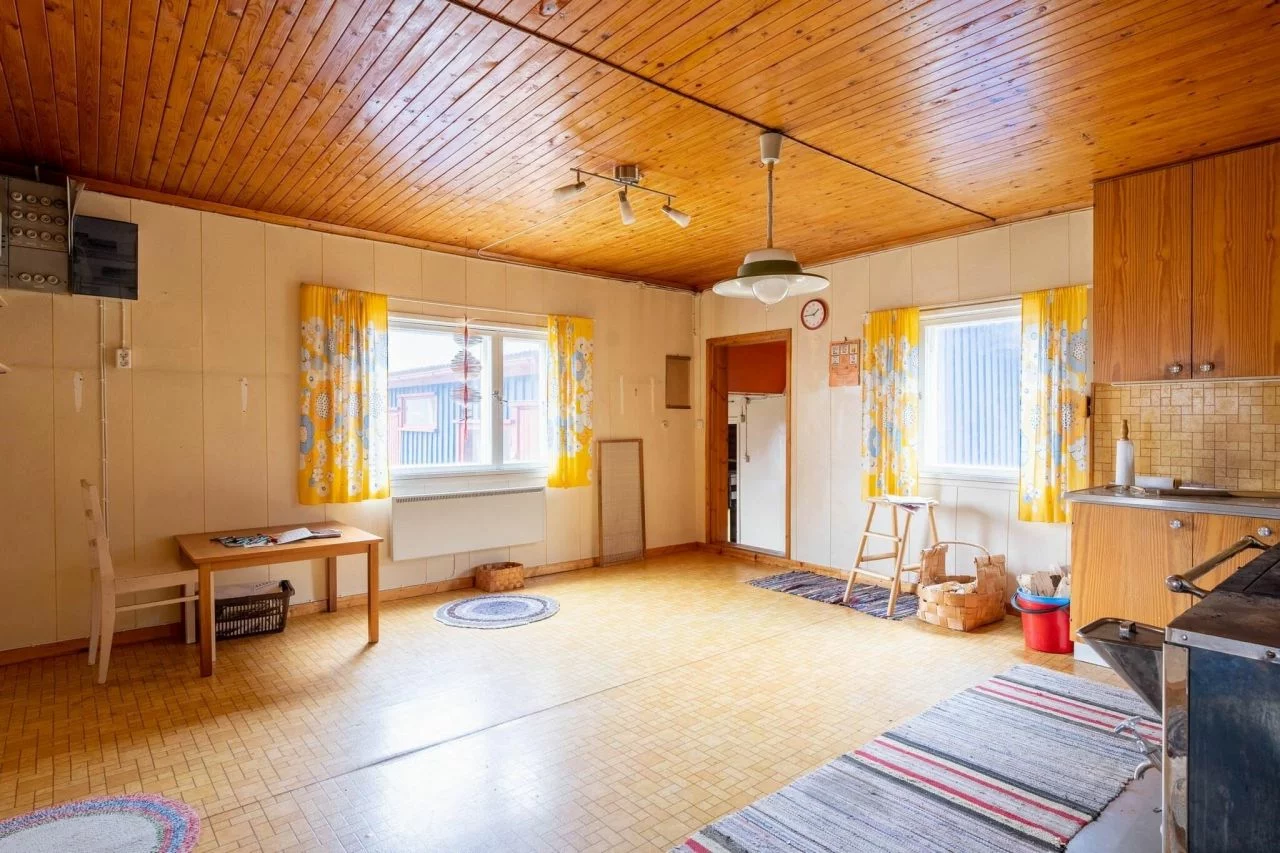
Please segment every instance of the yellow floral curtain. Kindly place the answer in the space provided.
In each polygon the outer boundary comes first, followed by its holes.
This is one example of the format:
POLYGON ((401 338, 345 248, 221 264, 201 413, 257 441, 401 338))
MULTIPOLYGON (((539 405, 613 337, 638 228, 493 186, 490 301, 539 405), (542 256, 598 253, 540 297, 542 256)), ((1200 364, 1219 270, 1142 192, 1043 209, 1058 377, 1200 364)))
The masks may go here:
POLYGON ((914 494, 917 487, 917 460, 920 352, 920 313, 916 308, 871 312, 865 321, 862 383, 863 389, 863 441, 864 497, 914 494))
POLYGON ((550 408, 551 457, 548 486, 554 488, 570 488, 590 485, 592 477, 593 391, 593 320, 585 318, 553 315, 548 318, 549 385, 548 398, 550 408))
POLYGON ((301 286, 301 374, 300 397, 301 411, 298 493, 301 504, 346 503, 387 497, 391 494, 387 446, 388 330, 387 299, 385 295, 306 284, 301 286))
POLYGON ((1069 519, 1063 493, 1088 486, 1087 373, 1088 347, 1088 286, 1080 285, 1023 294, 1022 303, 1021 382, 1021 459, 1019 483, 1019 520, 1062 523, 1069 519))

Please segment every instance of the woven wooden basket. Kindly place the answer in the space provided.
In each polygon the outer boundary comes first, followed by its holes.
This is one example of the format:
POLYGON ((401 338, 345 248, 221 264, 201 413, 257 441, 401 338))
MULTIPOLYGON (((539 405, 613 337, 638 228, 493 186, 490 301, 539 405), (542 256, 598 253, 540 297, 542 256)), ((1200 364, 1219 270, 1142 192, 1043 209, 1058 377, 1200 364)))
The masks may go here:
POLYGON ((475 570, 475 586, 483 591, 492 592, 499 592, 524 588, 523 564, 516 562, 500 562, 477 566, 475 570))
POLYGON ((975 558, 975 575, 947 575, 945 569, 947 544, 941 543, 923 552, 920 573, 920 585, 916 592, 918 599, 917 615, 920 620, 954 630, 967 632, 1003 619, 1006 583, 1005 556, 992 555, 980 546, 962 542, 954 543, 976 548, 983 553, 975 558))

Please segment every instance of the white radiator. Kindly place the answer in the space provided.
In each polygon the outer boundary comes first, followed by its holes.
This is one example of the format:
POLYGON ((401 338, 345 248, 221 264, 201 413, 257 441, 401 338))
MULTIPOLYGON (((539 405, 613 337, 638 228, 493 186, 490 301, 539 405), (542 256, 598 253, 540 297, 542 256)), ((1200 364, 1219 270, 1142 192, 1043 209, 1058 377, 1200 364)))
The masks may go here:
POLYGON ((393 560, 400 560, 459 553, 543 541, 546 537, 546 500, 543 486, 465 492, 399 496, 392 500, 391 549, 393 560))

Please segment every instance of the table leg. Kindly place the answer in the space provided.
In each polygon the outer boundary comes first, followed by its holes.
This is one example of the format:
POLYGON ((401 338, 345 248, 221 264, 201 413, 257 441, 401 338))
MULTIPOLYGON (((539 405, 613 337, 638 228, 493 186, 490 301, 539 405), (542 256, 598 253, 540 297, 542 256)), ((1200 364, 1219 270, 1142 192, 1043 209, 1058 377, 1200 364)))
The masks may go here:
POLYGON ((198 567, 199 597, 199 622, 201 669, 202 678, 214 675, 214 602, 213 573, 209 565, 203 564, 198 567))
POLYGON ((369 545, 367 558, 368 572, 368 627, 369 643, 377 643, 379 638, 379 544, 375 542, 369 545))
POLYGON ((328 612, 333 612, 337 610, 338 587, 337 582, 337 573, 338 557, 327 557, 326 562, 327 606, 326 608, 328 612))

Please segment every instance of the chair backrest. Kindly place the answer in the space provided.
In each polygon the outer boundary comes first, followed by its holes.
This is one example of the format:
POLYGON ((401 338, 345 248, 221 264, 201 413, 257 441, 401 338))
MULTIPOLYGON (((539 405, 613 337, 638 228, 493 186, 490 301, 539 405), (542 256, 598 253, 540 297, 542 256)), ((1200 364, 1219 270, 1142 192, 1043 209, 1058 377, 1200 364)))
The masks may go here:
POLYGON ((114 580, 114 569, 111 557, 108 537, 97 486, 82 478, 81 484, 90 551, 94 566, 98 569, 100 577, 103 581, 114 580))

